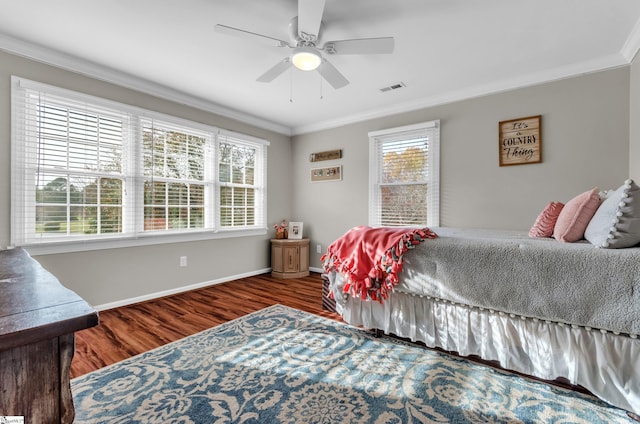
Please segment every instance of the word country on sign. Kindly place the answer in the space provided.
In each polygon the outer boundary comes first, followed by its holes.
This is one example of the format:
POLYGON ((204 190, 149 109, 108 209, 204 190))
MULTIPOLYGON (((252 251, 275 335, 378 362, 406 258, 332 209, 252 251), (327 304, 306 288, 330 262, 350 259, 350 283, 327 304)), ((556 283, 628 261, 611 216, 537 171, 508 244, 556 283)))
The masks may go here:
POLYGON ((499 122, 499 165, 503 166, 540 163, 542 159, 541 120, 541 115, 499 122))

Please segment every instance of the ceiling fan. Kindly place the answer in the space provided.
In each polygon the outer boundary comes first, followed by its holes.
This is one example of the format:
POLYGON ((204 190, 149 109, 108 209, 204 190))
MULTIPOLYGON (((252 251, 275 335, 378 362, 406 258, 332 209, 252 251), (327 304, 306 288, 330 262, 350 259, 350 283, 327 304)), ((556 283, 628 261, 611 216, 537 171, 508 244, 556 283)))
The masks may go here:
POLYGON ((214 26, 217 32, 259 41, 275 47, 291 49, 291 53, 256 79, 260 82, 270 82, 292 66, 305 71, 317 70, 320 74, 335 90, 345 86, 350 82, 321 54, 334 55, 375 54, 391 54, 394 49, 394 38, 390 37, 338 40, 325 42, 322 46, 318 45, 323 29, 322 18, 326 0, 298 0, 298 15, 290 20, 289 27, 291 42, 220 24, 214 26))

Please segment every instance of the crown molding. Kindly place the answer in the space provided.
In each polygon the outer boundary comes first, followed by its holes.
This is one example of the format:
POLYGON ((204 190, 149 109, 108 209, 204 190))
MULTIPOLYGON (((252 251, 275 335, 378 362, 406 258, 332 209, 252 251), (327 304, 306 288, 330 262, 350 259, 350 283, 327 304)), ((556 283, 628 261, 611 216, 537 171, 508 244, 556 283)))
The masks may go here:
POLYGON ((0 50, 22 57, 110 83, 138 91, 181 104, 229 118, 264 129, 289 136, 293 133, 289 127, 273 122, 199 98, 192 96, 171 88, 95 63, 79 57, 68 54, 33 43, 28 42, 0 33, 0 50))
POLYGON ((621 50, 621 53, 626 60, 630 63, 632 62, 637 53, 640 48, 640 21, 639 19, 631 32, 627 38, 621 50))

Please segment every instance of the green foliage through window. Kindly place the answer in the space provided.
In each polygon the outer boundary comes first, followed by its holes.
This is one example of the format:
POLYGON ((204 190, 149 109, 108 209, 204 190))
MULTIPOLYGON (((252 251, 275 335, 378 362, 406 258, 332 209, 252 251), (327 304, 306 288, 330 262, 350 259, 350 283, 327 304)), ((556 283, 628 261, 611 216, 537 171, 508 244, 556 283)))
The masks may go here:
POLYGON ((256 208, 255 166, 256 148, 222 142, 219 147, 219 160, 218 165, 220 186, 220 226, 225 227, 252 226, 256 221, 256 208))
POLYGON ((370 189, 369 224, 375 226, 439 226, 439 136, 438 121, 423 123, 369 133, 370 151, 372 167, 370 171, 370 189))

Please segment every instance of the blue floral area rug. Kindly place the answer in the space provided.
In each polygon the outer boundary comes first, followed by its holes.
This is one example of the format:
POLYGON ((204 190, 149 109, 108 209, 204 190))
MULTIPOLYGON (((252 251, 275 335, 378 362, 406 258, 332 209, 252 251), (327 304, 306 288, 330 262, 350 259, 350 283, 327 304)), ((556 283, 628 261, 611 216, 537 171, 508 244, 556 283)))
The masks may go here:
POLYGON ((72 389, 76 410, 76 423, 417 423, 632 423, 623 411, 612 407, 589 396, 546 385, 386 337, 376 338, 368 332, 284 306, 276 305, 72 380, 72 389))

